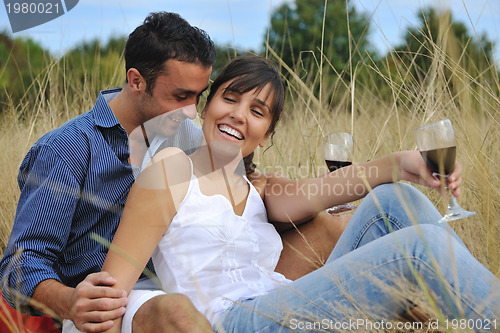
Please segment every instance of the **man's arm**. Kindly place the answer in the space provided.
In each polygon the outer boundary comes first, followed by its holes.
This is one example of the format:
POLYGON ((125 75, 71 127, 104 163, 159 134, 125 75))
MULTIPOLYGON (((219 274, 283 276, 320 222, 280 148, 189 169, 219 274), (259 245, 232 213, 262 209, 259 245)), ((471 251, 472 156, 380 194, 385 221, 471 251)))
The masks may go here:
POLYGON ((9 242, 0 266, 0 274, 2 278, 2 295, 10 305, 25 312, 38 314, 37 310, 57 317, 74 320, 77 324, 82 319, 90 316, 93 321, 98 322, 100 315, 104 318, 114 317, 126 303, 126 297, 122 297, 114 302, 105 299, 101 302, 95 299, 105 295, 115 295, 116 291, 109 288, 105 277, 90 277, 75 288, 71 288, 63 285, 55 268, 57 261, 61 259, 69 237, 74 213, 80 199, 80 182, 75 178, 66 165, 50 147, 38 146, 28 153, 20 168, 19 183, 21 193, 14 223, 9 242), (108 289, 103 294, 102 289, 108 289), (105 313, 107 308, 111 313, 105 313))
MULTIPOLYGON (((282 274, 289 279, 295 280, 323 266, 343 232, 352 215, 332 215, 323 210, 315 217, 290 229, 280 233, 283 243, 283 249, 275 271, 282 274)), ((281 225, 284 223, 275 223, 275 225, 281 225)))
POLYGON ((125 312, 125 308, 127 300, 125 291, 111 288, 116 282, 108 273, 104 272, 91 274, 75 288, 67 287, 58 281, 50 279, 41 282, 34 291, 32 298, 31 305, 43 312, 48 313, 54 312, 63 318, 72 320, 76 327, 80 330, 87 332, 100 332, 110 328, 113 324, 113 320, 122 316, 125 312))
POLYGON ((64 164, 50 148, 42 146, 31 150, 22 162, 18 178, 21 192, 14 222, 6 250, 2 259, 0 270, 2 276, 3 296, 12 307, 20 307, 24 311, 30 312, 27 302, 40 282, 49 279, 60 280, 54 267, 69 235, 73 214, 78 201, 79 191, 75 180, 64 164))

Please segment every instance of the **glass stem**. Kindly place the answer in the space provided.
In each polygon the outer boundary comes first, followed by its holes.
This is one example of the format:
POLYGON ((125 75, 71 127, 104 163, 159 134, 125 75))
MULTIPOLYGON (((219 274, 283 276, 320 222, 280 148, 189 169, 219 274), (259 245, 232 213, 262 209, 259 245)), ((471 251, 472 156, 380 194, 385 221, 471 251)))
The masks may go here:
POLYGON ((448 199, 448 209, 453 209, 459 207, 459 205, 456 199, 452 194, 451 190, 447 187, 446 187, 448 194, 449 198, 448 199))
POLYGON ((447 202, 448 202, 447 206, 448 210, 452 209, 456 207, 459 207, 458 203, 452 193, 448 186, 448 180, 449 176, 448 175, 444 175, 434 172, 432 173, 433 177, 441 181, 444 185, 443 187, 447 194, 447 202))

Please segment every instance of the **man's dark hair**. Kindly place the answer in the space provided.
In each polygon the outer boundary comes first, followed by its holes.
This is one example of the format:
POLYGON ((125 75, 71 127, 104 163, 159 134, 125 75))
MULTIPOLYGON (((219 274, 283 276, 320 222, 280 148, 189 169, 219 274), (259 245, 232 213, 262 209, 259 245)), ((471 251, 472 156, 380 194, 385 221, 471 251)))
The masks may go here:
POLYGON ((163 12, 155 12, 148 15, 143 24, 138 27, 130 34, 125 47, 125 58, 126 72, 131 68, 136 68, 145 79, 146 83, 146 92, 152 94, 157 77, 165 72, 165 62, 169 59, 174 59, 185 62, 197 64, 207 67, 212 66, 215 61, 216 52, 213 42, 205 31, 191 25, 179 15, 175 13, 163 12))

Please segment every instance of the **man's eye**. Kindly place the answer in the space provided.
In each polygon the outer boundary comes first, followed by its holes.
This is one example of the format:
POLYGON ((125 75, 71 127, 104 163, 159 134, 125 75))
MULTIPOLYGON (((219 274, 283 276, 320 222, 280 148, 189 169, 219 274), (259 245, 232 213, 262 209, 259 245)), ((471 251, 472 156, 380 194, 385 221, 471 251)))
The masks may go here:
POLYGON ((179 95, 175 96, 176 100, 179 101, 185 101, 187 98, 187 96, 180 96, 179 95))

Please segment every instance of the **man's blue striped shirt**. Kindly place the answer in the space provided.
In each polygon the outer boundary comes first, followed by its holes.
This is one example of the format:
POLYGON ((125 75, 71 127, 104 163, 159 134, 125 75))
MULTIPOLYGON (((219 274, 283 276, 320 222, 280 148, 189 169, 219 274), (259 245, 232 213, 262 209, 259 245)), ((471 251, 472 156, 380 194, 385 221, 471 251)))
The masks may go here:
POLYGON ((39 283, 47 279, 55 279, 66 285, 74 287, 90 273, 99 272, 106 255, 107 247, 99 237, 110 241, 116 229, 130 188, 133 183, 137 169, 129 164, 128 159, 130 154, 127 134, 106 102, 118 93, 120 89, 101 91, 92 110, 76 117, 40 138, 27 154, 20 167, 18 181, 21 192, 14 223, 8 245, 0 266, 0 275, 2 279, 2 296, 14 307, 17 293, 30 297, 39 283))

